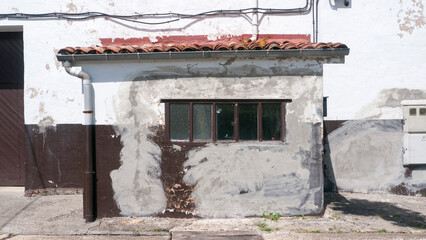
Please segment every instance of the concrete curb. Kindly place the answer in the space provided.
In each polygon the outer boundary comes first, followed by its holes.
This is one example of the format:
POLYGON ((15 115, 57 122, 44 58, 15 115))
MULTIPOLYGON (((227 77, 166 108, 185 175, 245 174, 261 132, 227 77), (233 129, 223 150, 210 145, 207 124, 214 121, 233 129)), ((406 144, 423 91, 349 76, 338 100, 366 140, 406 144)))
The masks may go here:
POLYGON ((90 231, 83 235, 122 235, 141 236, 169 236, 172 235, 168 232, 161 232, 143 231, 137 231, 139 232, 133 231, 90 231))
POLYGON ((0 234, 0 240, 4 240, 7 239, 12 235, 9 233, 5 234, 0 234))

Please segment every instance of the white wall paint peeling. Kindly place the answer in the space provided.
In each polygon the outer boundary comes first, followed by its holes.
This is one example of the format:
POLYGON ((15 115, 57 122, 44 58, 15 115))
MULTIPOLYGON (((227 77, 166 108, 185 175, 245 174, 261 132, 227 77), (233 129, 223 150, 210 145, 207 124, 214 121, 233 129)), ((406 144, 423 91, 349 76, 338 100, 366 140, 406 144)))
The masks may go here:
POLYGON ((320 11, 319 40, 343 42, 351 48, 351 52, 344 65, 325 65, 324 70, 324 95, 329 96, 328 103, 328 120, 361 119, 374 119, 401 118, 400 107, 390 109, 385 105, 376 110, 370 109, 378 106, 374 103, 381 100, 381 91, 388 89, 405 89, 426 91, 426 83, 423 79, 426 73, 426 56, 422 53, 426 51, 426 47, 422 40, 426 37, 425 17, 424 0, 402 1, 364 1, 352 1, 352 7, 348 9, 331 10, 324 1, 320 1, 320 11), (409 30, 400 25, 410 25, 409 30), (372 110, 377 112, 371 115, 372 110), (371 112, 367 115, 366 110, 371 112))
MULTIPOLYGON (((404 1, 361 1, 352 2, 351 8, 332 10, 331 1, 320 1, 319 10, 319 40, 326 42, 343 42, 352 49, 344 65, 326 65, 324 73, 325 81, 324 92, 329 98, 329 119, 364 119, 364 115, 358 113, 372 104, 383 89, 399 89, 426 90, 426 81, 421 81, 426 74, 426 56, 422 53, 426 51, 426 47, 422 42, 426 35, 424 0, 404 1)), ((18 20, 4 19, 0 20, 0 26, 22 25, 24 29, 25 79, 25 120, 27 124, 37 124, 42 120, 38 108, 42 102, 47 110, 46 116, 51 116, 54 123, 78 123, 82 121, 81 113, 82 105, 81 86, 78 80, 68 76, 56 60, 55 55, 58 49, 68 46, 92 46, 101 44, 100 38, 132 38, 180 35, 207 35, 211 40, 226 35, 251 34, 251 24, 242 17, 231 18, 215 17, 201 20, 185 28, 190 21, 183 21, 157 26, 153 26, 131 23, 119 24, 111 20, 101 19, 82 21, 53 20, 45 21, 18 20), (30 89, 37 89, 44 95, 31 99, 30 89), (45 94, 49 88, 51 94, 45 94), (52 96, 54 92, 58 98, 52 96), (68 99, 75 99, 71 103, 68 99)), ((216 9, 237 9, 251 7, 252 2, 242 1, 225 2, 221 1, 201 1, 178 4, 165 0, 147 3, 141 0, 119 1, 89 1, 77 0, 73 1, 63 0, 47 4, 42 1, 23 1, 3 0, 0 9, 1 13, 23 12, 27 13, 99 11, 114 14, 122 14, 167 12, 196 13, 216 9)), ((259 27, 260 34, 312 34, 312 16, 274 16, 265 17, 259 27)), ((303 6, 303 0, 285 2, 275 0, 259 2, 259 7, 289 8, 303 6)), ((398 114, 389 113, 390 117, 398 114)))

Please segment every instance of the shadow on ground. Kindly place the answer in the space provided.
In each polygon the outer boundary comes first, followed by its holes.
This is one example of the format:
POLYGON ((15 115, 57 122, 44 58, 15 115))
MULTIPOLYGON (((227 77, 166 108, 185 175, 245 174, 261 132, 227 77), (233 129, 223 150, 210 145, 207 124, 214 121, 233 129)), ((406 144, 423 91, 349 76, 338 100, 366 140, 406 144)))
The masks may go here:
POLYGON ((391 203, 371 201, 366 200, 362 199, 348 199, 341 195, 337 193, 325 193, 325 206, 332 209, 336 211, 340 211, 344 214, 347 214, 363 216, 376 216, 381 218, 394 224, 399 226, 417 228, 422 229, 426 229, 426 217, 421 213, 413 211, 398 207, 391 203))

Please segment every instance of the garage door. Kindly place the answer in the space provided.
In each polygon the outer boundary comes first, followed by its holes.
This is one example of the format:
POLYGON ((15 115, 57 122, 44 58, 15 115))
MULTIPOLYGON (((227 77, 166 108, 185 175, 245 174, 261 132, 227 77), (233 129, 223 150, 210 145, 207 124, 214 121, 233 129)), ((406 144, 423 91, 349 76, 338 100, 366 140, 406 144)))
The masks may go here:
POLYGON ((0 186, 5 186, 24 185, 24 160, 25 154, 24 133, 23 82, 24 74, 23 51, 23 36, 22 32, 0 32, 0 186))

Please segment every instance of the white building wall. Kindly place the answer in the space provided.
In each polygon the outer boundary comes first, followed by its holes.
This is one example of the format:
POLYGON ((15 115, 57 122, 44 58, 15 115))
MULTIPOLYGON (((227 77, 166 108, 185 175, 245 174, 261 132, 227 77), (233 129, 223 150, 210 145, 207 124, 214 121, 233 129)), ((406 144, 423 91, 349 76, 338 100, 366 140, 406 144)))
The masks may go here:
MULTIPOLYGON (((425 0, 401 1, 377 1, 357 0, 352 2, 350 8, 333 10, 334 0, 319 1, 319 41, 345 43, 352 49, 344 65, 326 65, 324 69, 324 95, 329 97, 328 119, 402 118, 402 113, 397 103, 401 98, 426 98, 426 81, 422 81, 426 72, 426 45, 424 41, 426 34, 424 11, 425 0)), ((52 20, 18 20, 0 19, 0 30, 6 26, 21 25, 24 31, 25 79, 25 124, 39 124, 78 123, 82 122, 82 97, 80 80, 67 75, 55 56, 59 49, 68 46, 91 46, 100 44, 100 38, 126 38, 157 37, 175 35, 208 35, 211 40, 224 35, 252 34, 251 22, 242 17, 227 18, 218 16, 197 21, 191 20, 184 20, 173 23, 154 26, 106 19, 93 19, 82 21, 52 20)), ((78 12, 95 11, 113 14, 156 13, 160 12, 197 13, 217 9, 240 9, 254 7, 255 1, 186 1, 182 2, 162 0, 154 1, 131 0, 125 1, 104 1, 66 0, 46 2, 39 0, 3 0, 0 6, 0 13, 17 13, 78 12)), ((265 16, 259 26, 259 34, 312 34, 312 14, 299 16, 265 16)), ((264 1, 259 0, 259 7, 270 8, 288 8, 304 6, 305 0, 280 1, 276 0, 264 1)), ((111 124, 111 120, 104 117, 97 112, 97 124, 111 124)), ((96 97, 105 97, 99 93, 96 97)), ((117 90, 118 86, 110 85, 117 90)), ((154 18, 146 21, 156 21, 154 18)))

